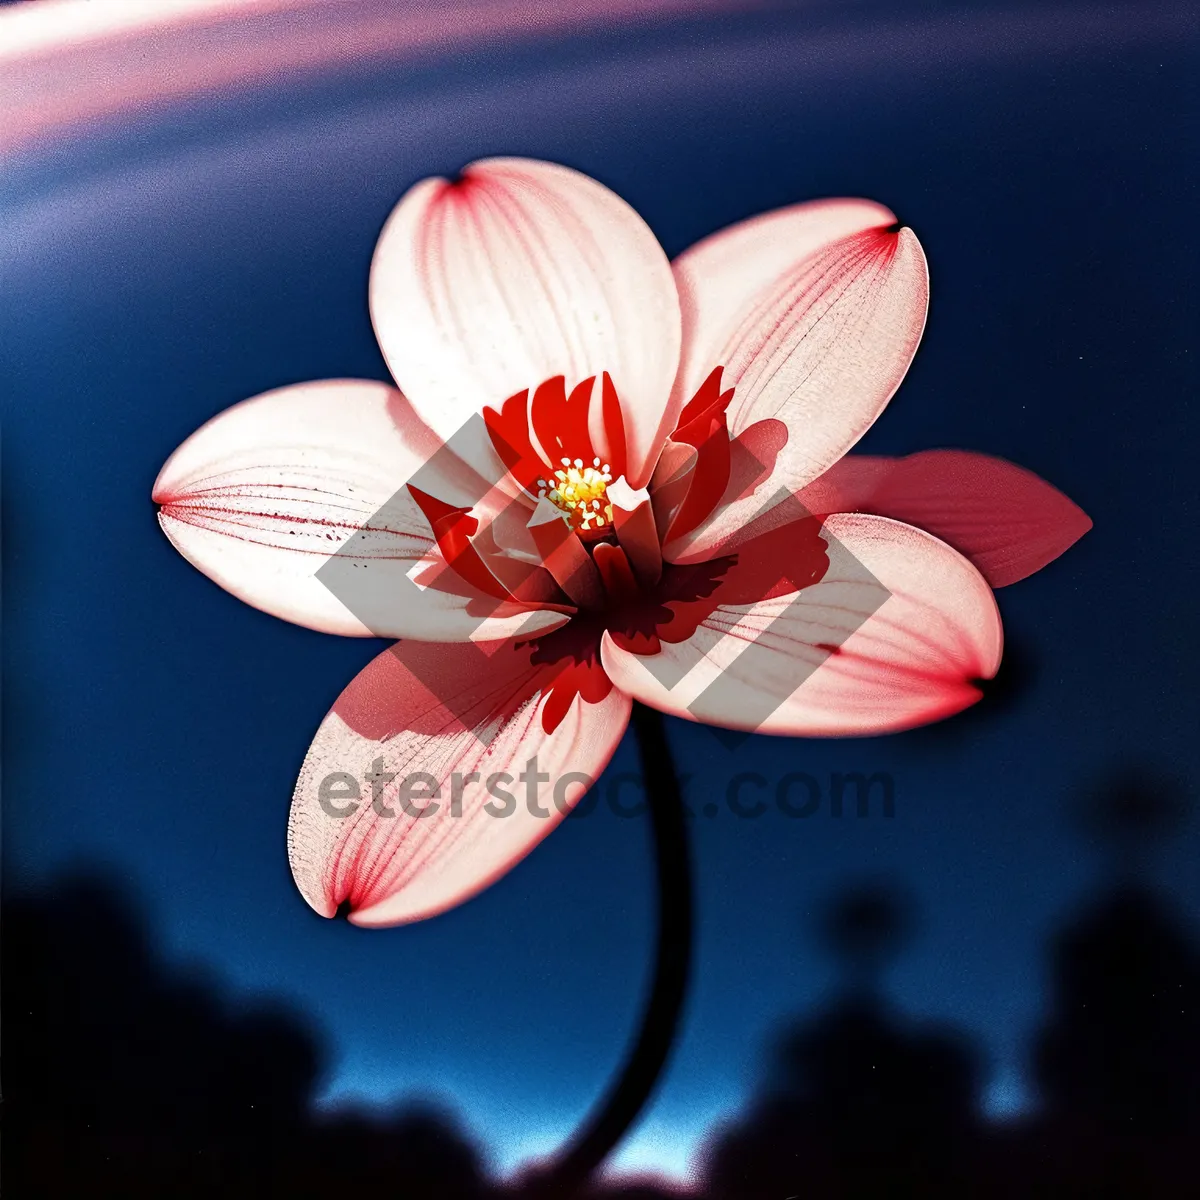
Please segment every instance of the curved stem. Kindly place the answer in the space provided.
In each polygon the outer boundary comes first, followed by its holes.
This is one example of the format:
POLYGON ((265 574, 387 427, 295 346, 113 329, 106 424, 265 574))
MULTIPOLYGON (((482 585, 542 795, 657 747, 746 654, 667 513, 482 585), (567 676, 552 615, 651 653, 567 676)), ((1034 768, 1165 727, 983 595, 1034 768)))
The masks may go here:
POLYGON ((635 732, 651 817, 658 886, 658 922, 653 980, 637 1036, 623 1066, 605 1096, 573 1136, 543 1180, 554 1197, 568 1197, 581 1188, 615 1148, 647 1102, 666 1063, 678 1029, 689 975, 692 946, 692 884, 684 805, 661 714, 634 701, 631 723, 635 732))

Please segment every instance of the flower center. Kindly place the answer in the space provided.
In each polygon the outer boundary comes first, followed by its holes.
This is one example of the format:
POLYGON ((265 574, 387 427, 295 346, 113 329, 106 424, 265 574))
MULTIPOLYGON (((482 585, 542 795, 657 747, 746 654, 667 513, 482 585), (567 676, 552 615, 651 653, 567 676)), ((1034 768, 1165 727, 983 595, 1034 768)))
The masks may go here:
POLYGON ((607 498, 607 486, 613 479, 610 466, 595 456, 591 466, 584 467, 582 459, 561 458, 561 467, 553 472, 551 478, 538 478, 538 497, 547 499, 562 511, 564 520, 577 533, 593 533, 599 531, 612 522, 612 508, 607 498))

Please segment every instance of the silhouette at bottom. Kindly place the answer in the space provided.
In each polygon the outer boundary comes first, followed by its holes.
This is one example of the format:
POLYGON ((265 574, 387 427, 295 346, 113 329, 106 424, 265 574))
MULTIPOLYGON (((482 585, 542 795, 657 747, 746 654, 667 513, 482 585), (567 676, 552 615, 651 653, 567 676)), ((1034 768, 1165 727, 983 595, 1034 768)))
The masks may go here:
POLYGON ((280 1006, 245 1012, 228 1005, 212 985, 173 971, 155 958, 121 894, 101 880, 70 879, 45 896, 15 899, 5 904, 3 949, 4 1009, 4 1188, 6 1197, 191 1198, 221 1196, 329 1197, 351 1185, 405 1200, 476 1200, 487 1191, 477 1154, 450 1122, 430 1112, 414 1111, 387 1117, 348 1115, 326 1120, 312 1116, 313 1092, 324 1054, 318 1036, 298 1017, 280 1006))
POLYGON ((827 1010, 791 1030, 779 1043, 771 1076, 747 1114, 718 1138, 711 1152, 707 1181, 713 1200, 751 1200, 809 1196, 851 1198, 899 1195, 935 1198, 967 1195, 981 1132, 976 1103, 980 1075, 976 1058, 965 1038, 949 1029, 906 1020, 890 1010, 882 992, 881 973, 901 945, 908 922, 898 899, 877 885, 850 891, 832 905, 826 925, 826 940, 839 960, 843 978, 840 993, 827 1010))
POLYGON ((1031 1076, 1039 1091, 1036 1110, 1016 1122, 990 1122, 982 1119, 979 1060, 963 1034, 901 1017, 886 1001, 881 977, 889 959, 899 950, 909 923, 897 895, 879 886, 853 890, 832 903, 826 924, 827 942, 841 964, 841 991, 827 1010, 796 1025, 777 1047, 772 1068, 746 1113, 713 1139, 704 1185, 710 1200, 852 1200, 892 1197, 1063 1200, 1183 1200, 1200 1196, 1196 1151, 1200 1144, 1200 952, 1194 930, 1148 880, 1153 844, 1171 832, 1185 812, 1177 791, 1168 781, 1122 776, 1086 800, 1081 813, 1083 831, 1099 843, 1110 863, 1100 891, 1055 939, 1050 949, 1051 989, 1047 1013, 1031 1047, 1031 1076))
MULTIPOLYGON (((1030 1076, 1039 1091, 1034 1111, 1016 1121, 990 1122, 981 1115, 981 1057, 964 1032, 901 1014, 888 999, 884 976, 912 933, 912 915, 895 890, 876 884, 852 889, 831 901, 822 933, 839 966, 839 986, 827 1007, 792 1021, 746 1111, 710 1136, 702 1176, 688 1195, 701 1200, 1186 1200, 1200 1196, 1200 952, 1195 931, 1149 881, 1152 848, 1178 821, 1166 790, 1124 780, 1088 800, 1084 824, 1111 860, 1103 886, 1052 942, 1047 1011, 1030 1047, 1030 1076)), ((316 1115, 312 1103, 325 1056, 323 1039, 295 1012, 283 1006, 237 1007, 212 983, 169 966, 154 953, 120 890, 97 878, 76 878, 40 894, 5 898, 3 941, 4 1020, 4 1192, 6 1200, 75 1198, 328 1197, 353 1189, 401 1200, 545 1200, 544 1190, 489 1178, 479 1151, 454 1122, 431 1108, 316 1115)), ((594 1183, 578 1200, 664 1200, 686 1194, 649 1184, 594 1183)))

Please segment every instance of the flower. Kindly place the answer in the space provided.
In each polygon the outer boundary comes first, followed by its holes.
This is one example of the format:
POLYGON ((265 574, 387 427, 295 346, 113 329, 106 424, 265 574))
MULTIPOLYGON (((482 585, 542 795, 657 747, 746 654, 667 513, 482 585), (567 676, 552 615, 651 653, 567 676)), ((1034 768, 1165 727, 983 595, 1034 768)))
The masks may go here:
POLYGON ((495 158, 411 188, 387 220, 371 266, 369 310, 395 383, 332 379, 281 388, 230 407, 189 438, 165 463, 153 490, 166 536, 203 573, 251 605, 321 632, 401 638, 350 682, 316 732, 293 797, 287 844, 296 884, 315 911, 374 927, 424 918, 460 903, 508 870, 557 824, 610 759, 636 700, 681 717, 770 733, 819 736, 883 733, 943 718, 973 703, 1001 661, 1002 633, 992 588, 1024 577, 1061 553, 1091 525, 1077 506, 1028 471, 980 454, 937 450, 899 459, 844 457, 888 403, 910 364, 925 325, 929 276, 919 240, 883 206, 864 200, 827 200, 787 207, 715 233, 671 262, 633 209, 599 183, 562 165, 495 158), (344 567, 332 586, 324 567, 344 567))

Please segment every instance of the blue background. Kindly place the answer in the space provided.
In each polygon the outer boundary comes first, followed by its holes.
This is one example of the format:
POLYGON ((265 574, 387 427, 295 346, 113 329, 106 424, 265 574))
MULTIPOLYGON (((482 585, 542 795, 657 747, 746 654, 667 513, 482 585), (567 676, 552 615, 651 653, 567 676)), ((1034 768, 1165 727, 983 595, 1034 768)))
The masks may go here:
MULTIPOLYGON (((900 1008, 966 1025, 989 1054, 988 1105, 1000 1115, 1032 1103, 1021 1056, 1043 999, 1044 941, 1095 884, 1102 866, 1071 825, 1069 803, 1119 767, 1195 778, 1196 101, 1194 41, 1183 18, 1150 4, 1136 23, 1103 6, 1051 10, 925 6, 771 11, 374 67, 268 94, 247 93, 25 154, 0 182, 0 392, 3 396, 5 887, 41 887, 67 865, 102 865, 129 886, 165 954, 228 983, 236 997, 287 997, 330 1039, 325 1101, 441 1095, 505 1166, 553 1146, 581 1119, 622 1054, 646 982, 653 918, 647 822, 597 810, 564 826, 506 878, 468 905, 428 923, 379 933, 316 918, 291 884, 283 841, 290 790, 310 737, 334 697, 379 645, 298 630, 238 603, 189 567, 160 534, 148 494, 161 462, 197 425, 240 398, 293 381, 332 376, 386 377, 365 310, 367 267, 376 234, 394 201, 418 178, 501 152, 557 159, 596 175, 642 212, 671 255, 730 221, 806 197, 859 194, 884 201, 918 232, 930 258, 933 303, 924 343, 902 389, 860 448, 882 454, 953 445, 1008 457, 1050 479, 1092 515, 1096 528, 1060 562, 999 595, 1015 680, 1009 694, 941 727, 883 739, 834 742, 753 738, 732 750, 704 730, 672 723, 671 741, 691 780, 699 940, 686 1026, 659 1094, 620 1160, 680 1170, 713 1122, 738 1109, 779 1021, 818 1003, 833 979, 811 929, 823 901, 851 880, 882 875, 901 881, 918 903, 922 928, 890 980, 900 1008), (728 780, 742 771, 813 774, 887 771, 895 781, 896 816, 836 817, 735 819, 723 801, 728 780)), ((1200 912, 1195 825, 1162 850, 1154 868, 1193 918, 1200 912)), ((627 741, 609 774, 636 769, 627 741)))

